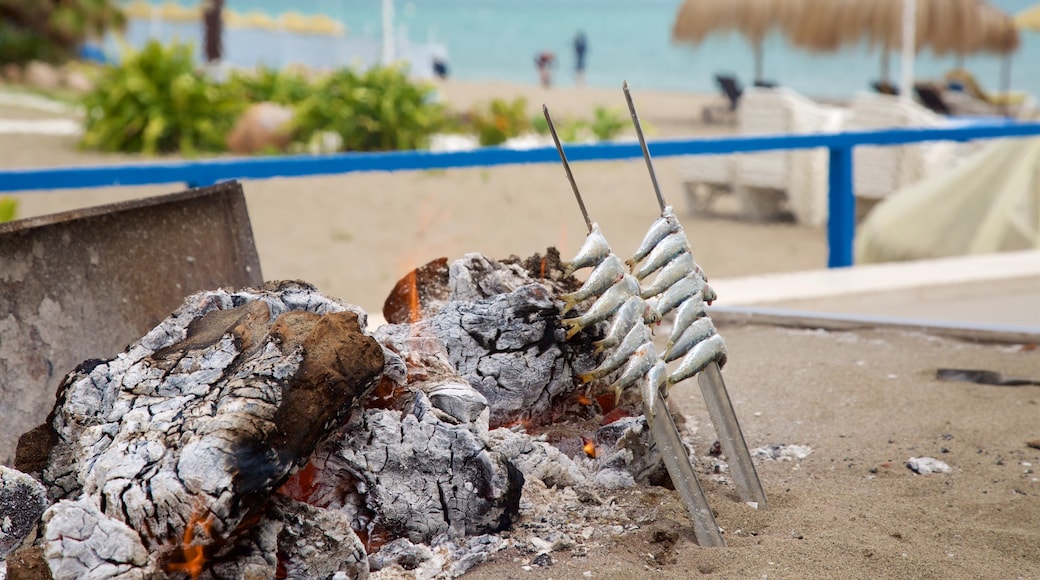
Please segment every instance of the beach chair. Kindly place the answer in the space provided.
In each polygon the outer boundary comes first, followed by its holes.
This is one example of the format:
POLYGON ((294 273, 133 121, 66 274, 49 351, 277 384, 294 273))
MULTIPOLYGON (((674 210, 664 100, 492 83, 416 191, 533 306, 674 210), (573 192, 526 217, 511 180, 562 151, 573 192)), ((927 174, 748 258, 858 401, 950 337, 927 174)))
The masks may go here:
MULTIPOLYGON (((929 142, 915 145, 877 147, 859 146, 854 149, 854 188, 857 201, 857 212, 861 218, 881 199, 905 186, 948 169, 953 166, 961 152, 957 144, 950 142, 929 142)), ((919 104, 890 95, 865 92, 856 95, 850 102, 850 114, 846 123, 846 129, 873 129, 897 127, 936 127, 953 124, 950 119, 919 104)))
POLYGON ((702 119, 706 124, 710 124, 720 122, 726 122, 731 123, 735 121, 735 113, 739 105, 743 90, 737 78, 732 75, 718 74, 715 78, 717 84, 728 102, 723 105, 707 105, 702 110, 702 119))
MULTIPOLYGON (((789 211, 800 224, 822 225, 827 219, 827 152, 822 150, 800 150, 796 151, 716 156, 693 156, 682 162, 681 173, 687 196, 689 210, 695 213, 706 213, 721 195, 731 194, 737 199, 744 217, 756 221, 776 219, 789 211)), ((766 89, 752 88, 744 93, 737 113, 739 134, 745 135, 810 133, 840 130, 845 114, 843 109, 819 104, 789 89, 783 88, 766 89)))
POLYGON ((1022 91, 992 92, 985 90, 972 73, 964 69, 954 69, 946 73, 945 78, 948 90, 945 94, 947 103, 956 114, 988 114, 999 114, 1015 118, 1034 117, 1036 112, 1036 99, 1029 93, 1022 91), (973 111, 983 111, 978 113, 973 111))
POLYGON ((871 87, 877 94, 894 95, 898 95, 899 91, 898 87, 890 82, 884 81, 875 81, 871 83, 871 87))
POLYGON ((941 91, 938 87, 931 83, 918 83, 914 85, 915 93, 920 103, 935 113, 942 115, 952 115, 953 111, 944 99, 941 91))

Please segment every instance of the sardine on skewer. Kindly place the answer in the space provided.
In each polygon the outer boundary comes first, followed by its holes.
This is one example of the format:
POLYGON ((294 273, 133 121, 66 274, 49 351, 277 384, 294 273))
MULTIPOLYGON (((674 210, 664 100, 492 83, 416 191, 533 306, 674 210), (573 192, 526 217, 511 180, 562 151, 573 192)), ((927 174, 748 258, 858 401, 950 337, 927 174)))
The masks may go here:
POLYGON ((652 340, 649 330, 644 324, 637 324, 632 327, 618 346, 596 369, 579 375, 580 382, 585 383, 604 377, 620 367, 644 344, 652 340))
POLYGON ((647 418, 652 420, 657 397, 661 394, 667 395, 668 377, 667 367, 664 361, 658 360, 644 376, 642 381, 640 381, 641 395, 649 415, 647 418))
POLYGON ((660 360, 652 343, 653 342, 647 342, 640 347, 628 360, 623 370, 621 375, 611 386, 615 393, 615 405, 619 402, 623 390, 641 378, 660 360))
POLYGON ((695 264, 692 254, 685 252, 680 254, 665 265, 657 274, 652 283, 641 292, 642 298, 648 298, 659 295, 690 273, 694 271, 695 264))
POLYGON ((721 366, 726 362, 726 350, 724 341, 720 335, 715 334, 707 339, 694 345, 682 360, 678 368, 671 373, 668 380, 669 384, 675 384, 698 373, 712 362, 716 362, 721 366))
POLYGON ((693 322, 674 344, 670 343, 663 357, 665 362, 670 362, 681 357, 691 350, 695 345, 704 341, 717 333, 713 323, 709 317, 702 317, 693 322))
POLYGON ((597 354, 608 348, 618 345, 627 333, 637 324, 651 325, 659 321, 660 317, 656 308, 657 299, 642 300, 638 295, 629 298, 621 308, 614 314, 614 318, 604 339, 593 342, 597 354))
POLYGON ((669 262, 682 253, 689 252, 688 242, 683 232, 674 232, 665 237, 650 253, 644 262, 638 265, 631 259, 625 262, 633 269, 633 274, 637 279, 642 280, 669 262))
POLYGON ((703 297, 703 293, 698 293, 684 301, 678 308, 674 317, 673 326, 668 338, 667 347, 670 348, 693 322, 700 318, 707 316, 706 303, 703 297))
POLYGON ((670 234, 682 231, 682 227, 674 213, 672 207, 669 206, 664 209, 661 216, 652 224, 639 247, 629 262, 633 265, 643 260, 655 248, 659 245, 662 240, 670 234))
POLYGON ((662 317, 696 294, 702 291, 706 286, 704 279, 695 273, 690 273, 668 288, 660 297, 658 304, 658 312, 662 317))
POLYGON ((575 271, 587 267, 594 266, 602 262, 611 252, 610 246, 603 235, 597 223, 593 222, 590 231, 574 259, 565 265, 565 274, 570 275, 575 271))
POLYGON ((569 339, 587 327, 598 322, 605 320, 620 308, 628 298, 639 295, 640 290, 638 282, 630 275, 624 274, 620 280, 604 292, 593 304, 588 311, 578 317, 562 319, 561 324, 568 327, 565 338, 569 339))
POLYGON ((561 315, 566 313, 579 303, 593 296, 597 296, 602 294, 625 274, 624 264, 615 254, 611 253, 597 265, 587 279, 577 291, 561 295, 560 299, 564 302, 564 306, 561 310, 561 315))

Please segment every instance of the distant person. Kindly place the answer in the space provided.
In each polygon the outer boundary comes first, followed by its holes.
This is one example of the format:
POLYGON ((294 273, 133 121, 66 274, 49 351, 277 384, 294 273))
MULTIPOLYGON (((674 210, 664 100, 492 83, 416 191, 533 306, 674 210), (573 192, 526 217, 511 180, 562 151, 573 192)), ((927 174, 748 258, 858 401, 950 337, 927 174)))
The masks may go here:
POLYGON ((538 71, 541 84, 544 88, 550 88, 552 79, 551 76, 551 69, 555 63, 555 57, 553 53, 548 51, 541 51, 535 58, 536 67, 538 71))
POLYGON ((446 79, 449 73, 448 69, 448 65, 446 61, 440 57, 434 57, 432 65, 433 72, 437 78, 442 79, 446 79))
POLYGON ((587 39, 583 31, 579 30, 576 35, 573 41, 573 46, 575 51, 576 61, 576 66, 575 75, 577 84, 584 84, 585 59, 587 50, 587 39))

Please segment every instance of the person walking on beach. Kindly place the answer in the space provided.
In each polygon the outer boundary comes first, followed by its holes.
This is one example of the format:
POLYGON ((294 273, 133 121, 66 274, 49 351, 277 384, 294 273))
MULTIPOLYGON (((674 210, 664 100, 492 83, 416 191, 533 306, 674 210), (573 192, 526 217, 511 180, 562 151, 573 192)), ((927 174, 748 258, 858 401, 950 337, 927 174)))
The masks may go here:
POLYGON ((576 59, 576 71, 575 73, 576 83, 580 85, 584 83, 585 60, 587 49, 587 40, 583 31, 579 30, 575 36, 573 43, 576 59))
POLYGON ((555 57, 553 53, 548 51, 541 51, 535 58, 536 67, 538 71, 541 84, 544 88, 549 88, 551 85, 551 69, 555 62, 555 57))

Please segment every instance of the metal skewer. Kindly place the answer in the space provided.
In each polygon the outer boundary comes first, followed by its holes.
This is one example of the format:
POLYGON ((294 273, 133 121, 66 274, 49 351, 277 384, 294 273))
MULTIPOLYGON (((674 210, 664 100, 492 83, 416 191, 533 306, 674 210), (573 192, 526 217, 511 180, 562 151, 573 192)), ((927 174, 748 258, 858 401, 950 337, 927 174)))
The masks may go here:
POLYGON ((593 225, 583 201, 559 138, 547 106, 543 103, 543 112, 563 165, 567 176, 583 217, 587 226, 588 231, 592 233, 593 225))
MULTIPOLYGON (((651 434, 660 451, 667 470, 689 513, 694 525, 694 531, 698 544, 704 547, 724 547, 725 543, 710 507, 697 478, 686 450, 663 397, 654 397, 653 407, 649 410, 644 400, 644 413, 648 418, 651 434)), ((543 112, 573 191, 590 233, 592 229, 592 222, 589 217, 547 107, 543 103, 543 112)))
POLYGON ((624 93, 634 126, 643 154, 651 180, 660 208, 662 211, 667 207, 660 188, 642 128, 634 104, 629 88, 627 80, 623 82, 623 89, 624 93))
MULTIPOLYGON (((715 427, 723 450, 730 462, 730 470, 742 501, 747 502, 755 502, 760 509, 767 509, 766 496, 748 449, 717 362, 713 360, 698 376, 698 382, 710 416, 715 427)), ((667 207, 661 191, 627 81, 622 86, 637 135, 657 198, 662 211, 667 207)))

